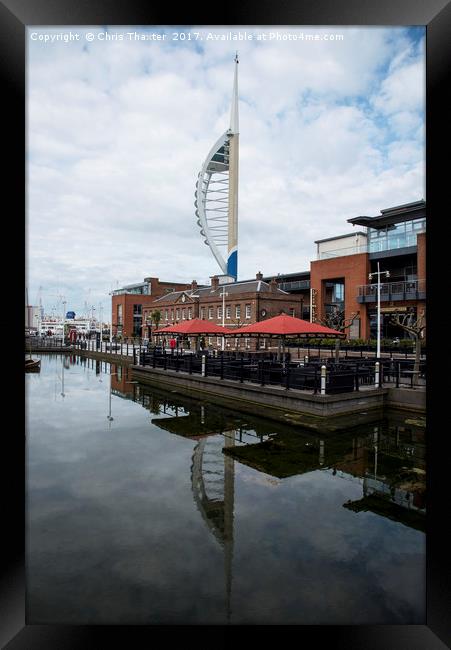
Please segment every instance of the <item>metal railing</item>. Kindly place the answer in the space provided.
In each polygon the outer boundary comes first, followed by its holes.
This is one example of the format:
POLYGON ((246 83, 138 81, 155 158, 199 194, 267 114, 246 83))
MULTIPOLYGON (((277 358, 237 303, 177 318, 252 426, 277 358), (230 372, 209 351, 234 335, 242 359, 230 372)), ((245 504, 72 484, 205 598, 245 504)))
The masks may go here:
POLYGON ((413 388, 419 383, 424 385, 426 377, 426 362, 421 362, 418 374, 414 370, 414 361, 396 360, 391 359, 375 361, 371 360, 342 360, 339 364, 329 358, 306 358, 300 363, 291 361, 287 352, 283 361, 278 361, 253 353, 229 355, 219 353, 219 355, 171 353, 160 352, 155 349, 151 351, 141 351, 138 358, 140 366, 217 378, 221 380, 230 380, 242 383, 247 382, 264 386, 279 386, 287 390, 294 389, 317 394, 335 394, 358 391, 362 388, 374 387, 378 388, 384 384, 393 384, 397 387, 407 385, 413 388), (323 375, 324 381, 320 382, 323 375))
MULTIPOLYGON (((426 279, 420 279, 413 281, 406 281, 386 283, 381 283, 380 288, 381 301, 385 301, 397 299, 414 299, 418 298, 418 294, 426 294, 426 279)), ((358 287, 358 298, 366 298, 377 300, 377 283, 374 284, 362 285, 358 287)))
POLYGON ((31 337, 25 338, 25 349, 26 351, 30 349, 34 350, 46 348, 53 349, 67 347, 67 341, 63 341, 61 337, 45 337, 33 336, 31 337))
POLYGON ((306 289, 310 289, 310 280, 301 280, 297 281, 290 281, 280 282, 278 285, 279 288, 285 291, 289 291, 306 289))

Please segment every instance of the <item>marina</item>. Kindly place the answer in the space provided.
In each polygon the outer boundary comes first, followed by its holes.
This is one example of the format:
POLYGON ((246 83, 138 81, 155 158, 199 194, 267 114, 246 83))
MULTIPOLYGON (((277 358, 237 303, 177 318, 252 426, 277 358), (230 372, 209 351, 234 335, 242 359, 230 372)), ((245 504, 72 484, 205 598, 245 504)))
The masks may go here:
POLYGON ((404 412, 388 413, 372 424, 349 423, 348 429, 332 436, 239 413, 212 402, 145 385, 134 379, 128 367, 73 355, 41 355, 42 373, 27 375, 27 618, 30 623, 118 624, 206 624, 418 624, 424 622, 425 528, 425 418, 404 412))

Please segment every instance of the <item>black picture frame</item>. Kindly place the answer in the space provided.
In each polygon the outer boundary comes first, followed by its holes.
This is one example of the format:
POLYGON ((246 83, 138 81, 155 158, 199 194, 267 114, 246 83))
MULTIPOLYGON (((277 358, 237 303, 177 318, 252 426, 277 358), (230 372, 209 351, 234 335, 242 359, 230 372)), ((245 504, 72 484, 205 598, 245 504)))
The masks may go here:
MULTIPOLYGON (((16 282, 25 266, 25 114, 25 27, 33 25, 287 25, 425 25, 427 29, 427 155, 426 182, 429 217, 427 249, 428 307, 428 355, 432 361, 428 368, 427 413, 428 428, 427 449, 428 479, 427 554, 427 624, 418 626, 298 626, 294 629, 264 627, 250 630, 253 637, 280 645, 286 633, 295 633, 296 645, 307 647, 324 645, 347 650, 388 650, 395 648, 410 650, 439 650, 451 646, 449 559, 450 536, 445 527, 450 512, 447 479, 449 439, 444 408, 446 401, 442 396, 447 380, 445 343, 440 342, 449 322, 446 318, 447 239, 441 228, 447 217, 450 139, 449 135, 451 48, 451 3, 445 0, 315 0, 298 0, 247 2, 234 6, 218 4, 214 16, 206 3, 190 4, 173 15, 171 7, 130 0, 126 2, 99 0, 72 2, 65 0, 4 0, 0 4, 0 67, 3 108, 7 110, 3 122, 3 205, 8 197, 12 204, 4 213, 4 252, 13 251, 13 262, 4 262, 5 296, 4 341, 16 336, 11 330, 11 318, 5 315, 11 301, 16 314, 22 313, 23 295, 16 282)), ((9 650, 92 648, 109 647, 109 638, 123 647, 132 648, 153 644, 164 631, 164 644, 170 644, 175 633, 183 643, 198 639, 199 630, 194 627, 98 626, 41 626, 25 625, 25 573, 24 566, 25 442, 17 405, 12 423, 3 427, 4 474, 9 474, 3 495, 6 501, 3 533, 4 557, 0 589, 0 642, 9 650)), ((4 373, 7 380, 4 411, 11 411, 11 393, 24 396, 22 344, 5 346, 6 362, 4 373)), ((244 626, 225 628, 220 636, 217 627, 201 626, 202 637, 216 644, 230 636, 241 639, 244 626)))

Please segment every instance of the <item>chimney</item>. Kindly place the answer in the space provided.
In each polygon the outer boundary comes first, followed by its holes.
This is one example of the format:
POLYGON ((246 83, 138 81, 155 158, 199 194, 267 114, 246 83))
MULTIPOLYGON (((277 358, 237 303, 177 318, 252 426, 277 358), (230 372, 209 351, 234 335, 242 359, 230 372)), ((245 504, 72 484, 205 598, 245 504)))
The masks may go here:
POLYGON ((263 278, 263 276, 261 272, 259 272, 261 271, 257 272, 256 276, 256 280, 257 280, 261 281, 263 278))
POLYGON ((197 281, 195 280, 193 280, 191 284, 191 290, 195 293, 197 291, 198 287, 197 281))
POLYGON ((216 290, 218 288, 219 284, 219 280, 218 276, 212 276, 211 279, 211 285, 212 289, 216 290))
POLYGON ((270 281, 269 286, 271 292, 275 292, 277 289, 277 282, 274 278, 270 281))

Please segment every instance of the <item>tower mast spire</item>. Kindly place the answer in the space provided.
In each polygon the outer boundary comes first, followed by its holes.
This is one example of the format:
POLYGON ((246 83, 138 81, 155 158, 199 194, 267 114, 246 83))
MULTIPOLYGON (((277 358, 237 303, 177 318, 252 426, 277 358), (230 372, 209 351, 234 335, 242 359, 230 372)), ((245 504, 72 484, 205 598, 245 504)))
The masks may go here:
POLYGON ((238 65, 239 61, 238 56, 238 52, 236 52, 235 59, 235 66, 233 88, 232 100, 231 111, 230 126, 229 130, 231 134, 239 134, 239 126, 238 103, 238 65))
POLYGON ((229 204, 228 227, 228 243, 227 274, 237 280, 238 270, 238 199, 239 133, 238 96, 238 52, 236 52, 232 99, 231 118, 229 134, 229 204))
POLYGON ((195 194, 195 212, 200 230, 205 242, 210 248, 224 275, 235 281, 237 280, 238 260, 238 158, 239 136, 238 101, 238 52, 235 56, 234 78, 229 128, 223 133, 210 150, 198 176, 195 194), (222 253, 226 248, 226 256, 222 253))

